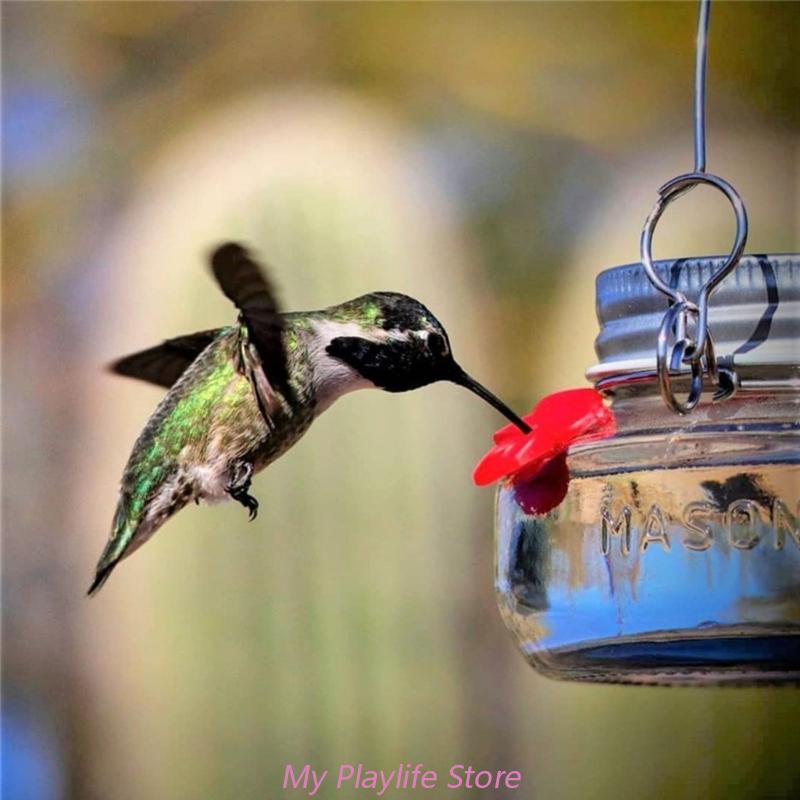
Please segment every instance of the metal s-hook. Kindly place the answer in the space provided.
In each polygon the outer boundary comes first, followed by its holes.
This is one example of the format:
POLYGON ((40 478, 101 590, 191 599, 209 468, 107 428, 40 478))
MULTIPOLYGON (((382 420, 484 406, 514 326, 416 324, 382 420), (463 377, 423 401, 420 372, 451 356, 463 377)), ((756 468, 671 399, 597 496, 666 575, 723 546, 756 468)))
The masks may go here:
POLYGON ((738 378, 733 370, 719 371, 708 326, 708 306, 711 295, 723 279, 736 267, 744 250, 748 233, 748 218, 742 199, 732 185, 721 177, 706 172, 705 122, 707 45, 710 14, 710 0, 700 0, 696 52, 694 108, 694 137, 695 171, 671 179, 658 189, 659 198, 645 221, 640 240, 640 255, 642 264, 650 282, 673 302, 664 318, 657 342, 657 371, 662 397, 669 408, 678 413, 689 413, 699 403, 703 388, 704 371, 718 387, 713 399, 720 400, 730 396, 738 384, 738 378), (706 281, 699 294, 697 304, 691 303, 683 293, 665 283, 655 270, 652 257, 652 241, 656 225, 669 204, 699 184, 708 185, 723 193, 731 204, 736 220, 736 235, 731 251, 723 266, 706 281), (677 399, 672 388, 672 378, 686 371, 687 365, 691 376, 689 396, 683 403, 677 399), (690 320, 695 322, 695 339, 688 334, 690 320), (668 349, 670 339, 675 342, 670 353, 668 349))
POLYGON ((697 305, 699 311, 696 347, 692 360, 698 360, 703 354, 708 336, 708 305, 711 295, 720 283, 738 264, 746 243, 748 230, 748 220, 746 210, 740 196, 731 184, 718 176, 707 173, 695 172, 673 178, 658 189, 659 198, 644 224, 640 244, 641 261, 651 283, 675 303, 688 301, 683 293, 667 285, 655 271, 652 256, 652 240, 656 224, 669 204, 694 186, 701 184, 712 186, 725 195, 734 211, 736 222, 736 232, 733 246, 723 266, 706 281, 699 294, 697 305))

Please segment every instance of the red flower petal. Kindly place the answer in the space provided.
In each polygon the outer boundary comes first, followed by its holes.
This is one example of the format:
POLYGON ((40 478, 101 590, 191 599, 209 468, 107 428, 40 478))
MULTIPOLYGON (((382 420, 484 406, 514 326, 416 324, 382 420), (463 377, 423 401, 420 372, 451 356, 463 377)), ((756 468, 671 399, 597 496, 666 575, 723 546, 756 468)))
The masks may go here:
POLYGON ((601 394, 592 389, 578 389, 554 393, 542 399, 525 419, 533 430, 526 435, 511 423, 496 432, 493 438, 495 444, 479 463, 474 471, 473 480, 478 485, 486 485, 504 477, 513 475, 521 480, 530 480, 551 461, 568 449, 571 444, 584 437, 599 438, 612 435, 615 429, 612 412, 604 405, 601 394))
POLYGON ((545 464, 532 480, 521 480, 515 479, 513 487, 515 500, 526 514, 543 514, 558 506, 564 499, 567 493, 570 477, 567 465, 566 453, 563 452, 545 464))

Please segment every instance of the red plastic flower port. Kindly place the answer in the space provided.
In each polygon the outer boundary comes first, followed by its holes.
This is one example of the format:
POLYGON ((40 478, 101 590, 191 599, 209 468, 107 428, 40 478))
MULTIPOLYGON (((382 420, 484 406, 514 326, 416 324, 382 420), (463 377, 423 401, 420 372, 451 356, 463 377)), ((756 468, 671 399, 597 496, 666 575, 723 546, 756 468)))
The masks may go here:
POLYGON ((612 413, 604 404, 601 395, 593 389, 578 389, 554 393, 542 399, 524 419, 532 429, 528 434, 523 433, 512 423, 494 433, 494 446, 481 460, 474 471, 473 480, 478 485, 486 485, 501 479, 509 479, 514 483, 517 499, 527 513, 545 513, 559 504, 566 494, 569 478, 566 462, 566 451, 575 442, 603 438, 613 435, 616 429, 612 413))

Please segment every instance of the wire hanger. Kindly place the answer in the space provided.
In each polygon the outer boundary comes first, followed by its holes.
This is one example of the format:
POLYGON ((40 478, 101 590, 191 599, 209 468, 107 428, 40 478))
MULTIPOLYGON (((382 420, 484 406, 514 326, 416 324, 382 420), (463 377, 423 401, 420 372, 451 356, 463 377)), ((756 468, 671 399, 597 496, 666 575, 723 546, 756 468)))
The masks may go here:
POLYGON ((708 306, 711 295, 726 276, 735 269, 744 250, 748 233, 748 218, 742 199, 732 185, 722 178, 706 171, 706 152, 705 129, 707 54, 710 16, 710 0, 700 0, 696 48, 694 100, 694 171, 673 178, 658 189, 659 198, 645 221, 640 240, 640 260, 651 283, 673 301, 663 320, 657 341, 657 371, 661 395, 668 407, 677 413, 686 414, 696 407, 702 395, 705 374, 717 388, 713 400, 718 401, 733 396, 739 384, 738 376, 732 368, 721 368, 717 363, 713 342, 708 325, 708 306), (691 302, 683 293, 665 283, 656 271, 652 258, 652 239, 658 221, 670 203, 699 184, 709 185, 724 194, 732 206, 736 220, 736 232, 733 246, 725 262, 708 280, 701 289, 696 303, 691 302), (672 378, 685 373, 688 366, 691 376, 688 398, 682 401, 676 395, 672 385, 672 378))

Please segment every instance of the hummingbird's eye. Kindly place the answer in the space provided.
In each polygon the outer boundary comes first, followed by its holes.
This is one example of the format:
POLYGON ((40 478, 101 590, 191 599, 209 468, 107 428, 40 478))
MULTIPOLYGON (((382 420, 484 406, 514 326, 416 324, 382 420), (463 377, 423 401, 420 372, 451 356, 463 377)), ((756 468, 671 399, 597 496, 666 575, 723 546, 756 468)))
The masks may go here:
POLYGON ((447 352, 447 346, 444 337, 440 334, 432 331, 427 338, 427 342, 429 350, 435 357, 440 358, 444 356, 447 352))

